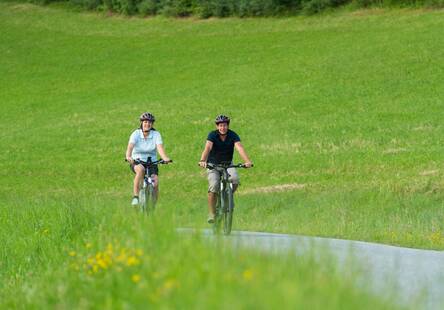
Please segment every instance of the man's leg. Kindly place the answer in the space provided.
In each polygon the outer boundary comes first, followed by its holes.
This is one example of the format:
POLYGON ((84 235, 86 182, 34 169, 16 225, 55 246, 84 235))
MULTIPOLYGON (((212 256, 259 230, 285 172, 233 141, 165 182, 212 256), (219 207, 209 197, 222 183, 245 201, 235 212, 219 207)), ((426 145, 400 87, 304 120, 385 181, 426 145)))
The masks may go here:
POLYGON ((217 194, 212 192, 208 192, 208 208, 209 218, 213 218, 215 217, 216 209, 217 194))
POLYGON ((208 222, 210 223, 214 223, 214 221, 216 213, 217 193, 219 192, 219 188, 220 176, 219 172, 215 170, 209 170, 207 171, 208 175, 208 180, 209 184, 208 193, 208 222))
POLYGON ((237 189, 240 183, 240 181, 239 176, 236 169, 234 168, 228 168, 227 170, 229 175, 230 175, 229 179, 232 184, 233 192, 234 193, 237 189))

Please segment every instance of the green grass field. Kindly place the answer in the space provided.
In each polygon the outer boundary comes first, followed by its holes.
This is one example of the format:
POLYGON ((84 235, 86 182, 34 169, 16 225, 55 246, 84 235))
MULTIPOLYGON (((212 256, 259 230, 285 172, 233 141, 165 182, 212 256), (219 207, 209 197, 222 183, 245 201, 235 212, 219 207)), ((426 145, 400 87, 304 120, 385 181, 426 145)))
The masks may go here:
POLYGON ((444 79, 444 11, 399 10, 387 11, 371 10, 312 17, 268 19, 179 20, 159 18, 150 19, 110 17, 55 8, 0 2, 0 131, 0 221, 0 274, 4 279, 0 293, 1 307, 35 306, 122 307, 147 302, 165 307, 214 306, 218 285, 233 284, 226 294, 228 300, 240 291, 245 298, 236 307, 271 307, 285 300, 289 307, 322 307, 321 302, 329 302, 334 307, 356 308, 358 301, 368 297, 368 307, 382 307, 380 302, 351 289, 351 283, 309 261, 293 266, 291 258, 265 257, 249 252, 242 254, 211 247, 199 240, 185 241, 172 233, 173 227, 206 227, 206 178, 196 165, 214 117, 221 112, 232 117, 232 129, 239 134, 256 167, 241 172, 242 185, 236 197, 235 229, 280 232, 370 241, 421 248, 444 249, 444 189, 442 156, 444 79), (135 215, 129 207, 132 175, 123 160, 129 135, 137 125, 138 115, 147 109, 157 116, 156 128, 162 133, 167 152, 176 163, 161 169, 161 195, 157 219, 171 224, 151 223, 135 215), (140 263, 130 266, 118 258, 123 248, 140 263), (107 268, 100 267, 99 260, 87 261, 108 249, 107 268), (269 291, 271 304, 261 295, 278 276, 283 282, 269 291), (254 273, 265 273, 253 286, 245 283, 254 273), (235 277, 223 280, 223 265, 235 277))

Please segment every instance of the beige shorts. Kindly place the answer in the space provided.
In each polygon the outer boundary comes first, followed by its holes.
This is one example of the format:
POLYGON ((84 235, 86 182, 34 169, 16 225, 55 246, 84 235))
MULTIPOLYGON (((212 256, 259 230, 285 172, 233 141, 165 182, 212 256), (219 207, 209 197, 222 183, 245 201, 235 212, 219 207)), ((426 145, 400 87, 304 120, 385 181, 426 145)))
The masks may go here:
MULTIPOLYGON (((211 169, 207 169, 208 179, 209 185, 208 192, 217 193, 219 192, 220 188, 219 182, 220 182, 221 173, 215 169, 209 170, 211 169)), ((239 176, 235 168, 228 168, 227 170, 229 175, 230 175, 229 179, 232 184, 239 184, 239 176)))

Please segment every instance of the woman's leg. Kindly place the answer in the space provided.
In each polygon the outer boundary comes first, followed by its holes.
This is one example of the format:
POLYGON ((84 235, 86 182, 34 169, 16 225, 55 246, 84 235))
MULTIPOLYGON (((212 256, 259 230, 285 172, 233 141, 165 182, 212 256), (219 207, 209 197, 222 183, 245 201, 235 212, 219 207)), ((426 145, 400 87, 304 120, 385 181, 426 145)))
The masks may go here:
POLYGON ((145 167, 144 169, 143 165, 139 164, 139 165, 134 166, 134 171, 136 175, 135 174, 133 189, 134 196, 137 196, 138 198, 141 183, 142 183, 145 172, 145 167))
POLYGON ((152 173, 151 178, 153 181, 154 188, 153 197, 155 203, 156 203, 159 196, 159 192, 158 187, 159 181, 158 176, 157 174, 153 174, 152 173))

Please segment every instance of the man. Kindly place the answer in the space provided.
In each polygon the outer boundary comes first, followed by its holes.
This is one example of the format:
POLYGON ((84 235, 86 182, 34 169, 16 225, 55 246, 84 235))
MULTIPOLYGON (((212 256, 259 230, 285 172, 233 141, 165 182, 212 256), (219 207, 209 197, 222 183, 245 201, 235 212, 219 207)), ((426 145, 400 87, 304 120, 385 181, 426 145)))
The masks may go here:
MULTIPOLYGON (((207 168, 207 163, 216 164, 228 164, 232 163, 234 148, 236 148, 246 167, 250 168, 252 164, 240 141, 239 136, 233 131, 229 129, 230 119, 224 115, 220 115, 215 118, 216 130, 209 133, 207 139, 199 164, 203 168, 207 168)), ((207 169, 209 186, 208 191, 208 208, 209 212, 208 223, 212 224, 215 220, 217 194, 219 190, 220 173, 215 169, 207 169)), ((239 177, 235 168, 229 168, 230 180, 233 185, 233 191, 234 193, 239 184, 239 177)))

